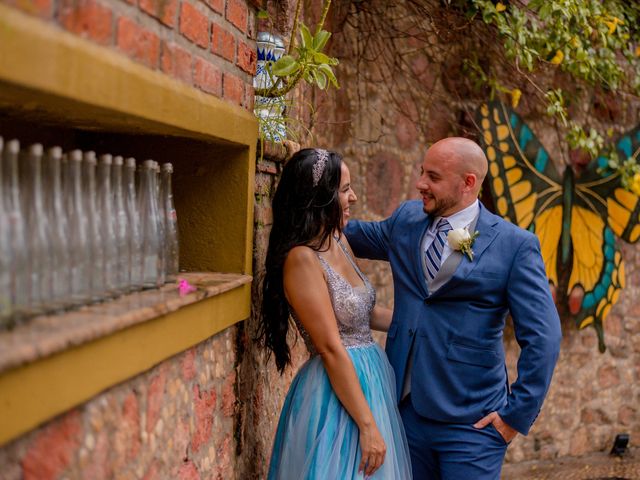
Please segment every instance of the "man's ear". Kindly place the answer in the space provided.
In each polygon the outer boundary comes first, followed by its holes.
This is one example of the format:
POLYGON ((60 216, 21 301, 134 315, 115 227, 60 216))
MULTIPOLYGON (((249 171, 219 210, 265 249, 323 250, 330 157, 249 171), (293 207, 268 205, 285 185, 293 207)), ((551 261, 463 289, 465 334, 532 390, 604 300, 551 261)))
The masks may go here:
POLYGON ((467 173, 464 178, 465 188, 465 190, 470 191, 474 191, 475 188, 477 184, 477 176, 473 173, 467 173))

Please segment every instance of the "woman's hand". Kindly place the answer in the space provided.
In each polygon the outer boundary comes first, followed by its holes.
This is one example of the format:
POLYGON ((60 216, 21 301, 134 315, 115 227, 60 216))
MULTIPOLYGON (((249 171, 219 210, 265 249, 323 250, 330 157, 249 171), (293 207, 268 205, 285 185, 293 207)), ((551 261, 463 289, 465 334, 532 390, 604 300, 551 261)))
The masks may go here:
POLYGON ((375 423, 374 422, 371 426, 360 428, 360 443, 362 455, 362 459, 357 471, 363 471, 366 476, 372 476, 378 468, 383 464, 386 452, 386 445, 375 423))

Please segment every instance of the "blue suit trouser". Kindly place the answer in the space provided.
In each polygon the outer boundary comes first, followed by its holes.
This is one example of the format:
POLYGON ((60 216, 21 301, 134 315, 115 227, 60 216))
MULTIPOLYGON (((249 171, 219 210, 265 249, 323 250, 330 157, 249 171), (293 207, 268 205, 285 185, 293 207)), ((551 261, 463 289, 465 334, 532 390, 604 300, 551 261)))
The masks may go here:
POLYGON ((411 457, 413 476, 414 480, 499 480, 503 461, 508 445, 500 434, 491 424, 482 429, 476 429, 470 424, 459 424, 438 422, 421 416, 414 410, 410 394, 400 403, 400 411, 407 437, 411 457))

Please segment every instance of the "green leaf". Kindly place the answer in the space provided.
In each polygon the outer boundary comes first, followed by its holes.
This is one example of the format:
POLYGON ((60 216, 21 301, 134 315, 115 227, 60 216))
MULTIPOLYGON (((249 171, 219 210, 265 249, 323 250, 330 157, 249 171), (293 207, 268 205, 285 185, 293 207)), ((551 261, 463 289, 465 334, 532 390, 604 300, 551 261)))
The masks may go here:
POLYGON ((316 83, 321 90, 324 90, 327 86, 328 80, 327 82, 327 77, 323 71, 318 70, 315 74, 315 79, 316 83))
POLYGON ((317 64, 330 64, 332 60, 329 56, 320 52, 317 52, 313 54, 313 61, 317 64))
POLYGON ((318 52, 322 51, 322 50, 331 36, 330 32, 323 30, 321 30, 314 36, 313 41, 313 49, 318 52))
POLYGON ((340 88, 336 77, 333 71, 329 65, 323 64, 318 67, 318 70, 325 74, 328 79, 332 85, 336 88, 340 88))
POLYGON ((307 26, 301 23, 300 25, 301 41, 301 47, 304 48, 312 48, 313 44, 313 38, 310 31, 307 26))
POLYGON ((285 55, 278 59, 275 63, 272 68, 272 73, 278 77, 282 77, 291 75, 295 73, 300 69, 300 65, 291 55, 285 55))
POLYGON ((262 20, 267 19, 269 18, 269 14, 268 11, 264 10, 259 10, 257 14, 257 18, 262 20))

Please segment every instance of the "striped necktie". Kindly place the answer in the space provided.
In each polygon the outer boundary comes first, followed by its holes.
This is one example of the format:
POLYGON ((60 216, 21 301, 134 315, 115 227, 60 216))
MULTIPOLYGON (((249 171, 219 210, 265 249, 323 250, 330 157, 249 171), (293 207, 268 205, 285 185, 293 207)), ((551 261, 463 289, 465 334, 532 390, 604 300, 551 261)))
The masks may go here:
POLYGON ((447 234, 452 228, 448 221, 442 217, 436 226, 436 235, 430 246, 425 250, 425 261, 427 272, 428 280, 431 281, 435 278, 441 266, 442 255, 446 242, 447 234))

